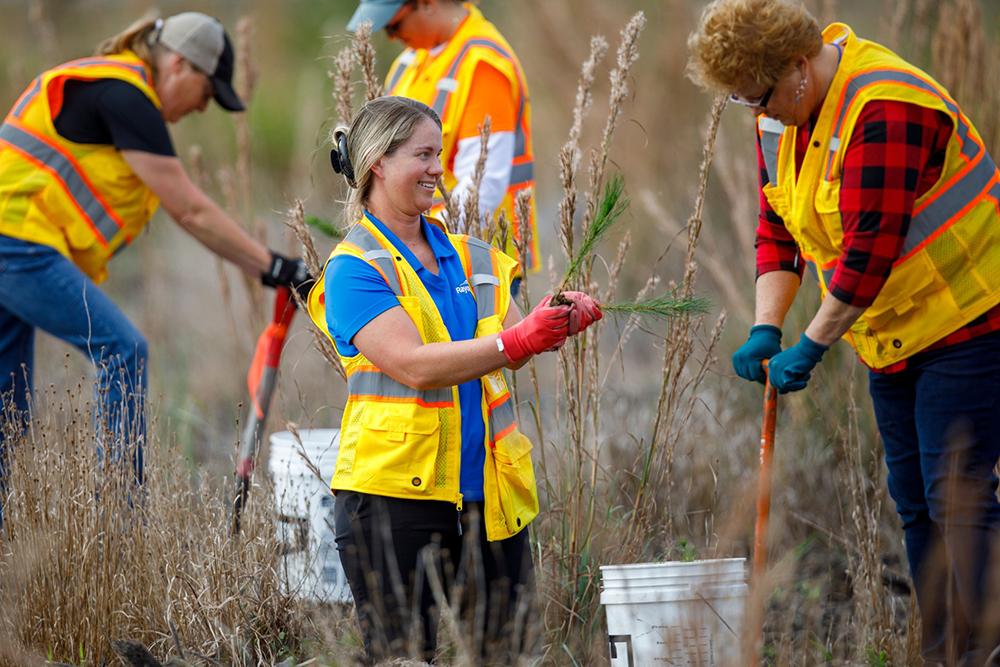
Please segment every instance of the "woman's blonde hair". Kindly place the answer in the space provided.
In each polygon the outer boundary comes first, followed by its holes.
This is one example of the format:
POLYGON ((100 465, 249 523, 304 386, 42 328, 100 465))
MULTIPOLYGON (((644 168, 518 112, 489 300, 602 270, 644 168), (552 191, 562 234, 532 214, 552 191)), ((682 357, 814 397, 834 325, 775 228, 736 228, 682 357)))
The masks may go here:
POLYGON ((147 17, 136 21, 121 32, 101 42, 96 49, 96 55, 116 55, 130 49, 142 60, 151 67, 155 65, 157 49, 162 48, 154 44, 154 32, 157 28, 157 17, 147 17))
POLYGON ((703 10, 697 29, 688 38, 690 54, 687 70, 690 77, 699 86, 729 93, 749 83, 771 86, 777 82, 795 60, 801 56, 812 57, 819 53, 823 45, 822 32, 816 20, 798 0, 715 0, 703 10))
POLYGON ((440 129, 442 124, 438 114, 428 106, 416 100, 397 96, 385 96, 369 101, 356 114, 349 127, 339 126, 333 133, 333 150, 338 151, 340 162, 347 161, 352 172, 349 182, 354 181, 346 204, 345 217, 348 224, 355 222, 367 205, 373 183, 371 168, 381 158, 393 153, 412 136, 419 122, 430 118, 440 129), (341 151, 342 137, 346 138, 346 155, 341 151))

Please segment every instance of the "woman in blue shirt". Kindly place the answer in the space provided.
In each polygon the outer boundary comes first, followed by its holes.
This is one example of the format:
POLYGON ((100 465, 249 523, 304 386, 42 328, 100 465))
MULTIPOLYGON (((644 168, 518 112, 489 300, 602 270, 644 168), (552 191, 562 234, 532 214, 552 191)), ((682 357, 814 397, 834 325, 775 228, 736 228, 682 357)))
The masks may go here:
POLYGON ((352 185, 350 204, 354 225, 332 254, 321 280, 310 296, 310 313, 336 344, 348 377, 348 401, 344 411, 337 468, 331 485, 337 496, 335 515, 338 547, 356 603, 368 660, 406 655, 433 660, 437 631, 427 567, 432 564, 447 589, 456 584, 464 595, 453 602, 476 619, 467 636, 484 656, 506 661, 522 640, 511 627, 525 627, 532 567, 525 528, 538 510, 529 443, 517 428, 502 368, 518 369, 534 355, 558 347, 602 316, 596 302, 580 292, 565 293, 571 305, 551 306, 547 297, 523 320, 509 294, 518 263, 478 239, 452 234, 421 213, 430 208, 440 174, 441 123, 434 111, 420 102, 400 97, 382 97, 365 104, 350 127, 335 132, 334 166, 352 185))

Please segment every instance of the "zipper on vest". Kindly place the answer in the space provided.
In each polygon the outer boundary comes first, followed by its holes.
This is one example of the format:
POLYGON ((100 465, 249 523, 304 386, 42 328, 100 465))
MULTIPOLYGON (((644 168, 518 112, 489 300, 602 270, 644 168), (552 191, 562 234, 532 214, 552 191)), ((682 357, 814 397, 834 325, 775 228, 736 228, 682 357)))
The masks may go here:
POLYGON ((459 492, 457 502, 457 531, 459 536, 463 535, 462 521, 463 501, 463 496, 459 492))

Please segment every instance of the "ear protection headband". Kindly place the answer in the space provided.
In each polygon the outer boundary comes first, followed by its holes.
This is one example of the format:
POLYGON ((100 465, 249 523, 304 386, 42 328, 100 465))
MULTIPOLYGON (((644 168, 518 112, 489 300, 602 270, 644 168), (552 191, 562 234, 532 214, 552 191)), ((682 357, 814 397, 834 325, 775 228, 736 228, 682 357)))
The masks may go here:
POLYGON ((332 167, 335 172, 344 176, 348 184, 353 188, 357 187, 354 170, 348 155, 347 142, 347 128, 342 126, 335 129, 333 137, 334 141, 334 147, 330 152, 330 158, 332 167))

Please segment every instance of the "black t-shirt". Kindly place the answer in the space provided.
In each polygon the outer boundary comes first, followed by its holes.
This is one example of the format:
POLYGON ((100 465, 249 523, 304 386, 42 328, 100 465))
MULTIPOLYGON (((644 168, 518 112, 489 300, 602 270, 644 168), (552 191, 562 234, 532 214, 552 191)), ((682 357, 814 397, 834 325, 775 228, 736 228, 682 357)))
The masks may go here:
POLYGON ((176 155, 166 124, 160 112, 149 98, 138 88, 127 82, 116 79, 102 79, 90 81, 69 79, 65 82, 62 107, 54 123, 57 132, 66 139, 79 143, 113 145, 119 150, 135 150, 171 157, 176 155))

